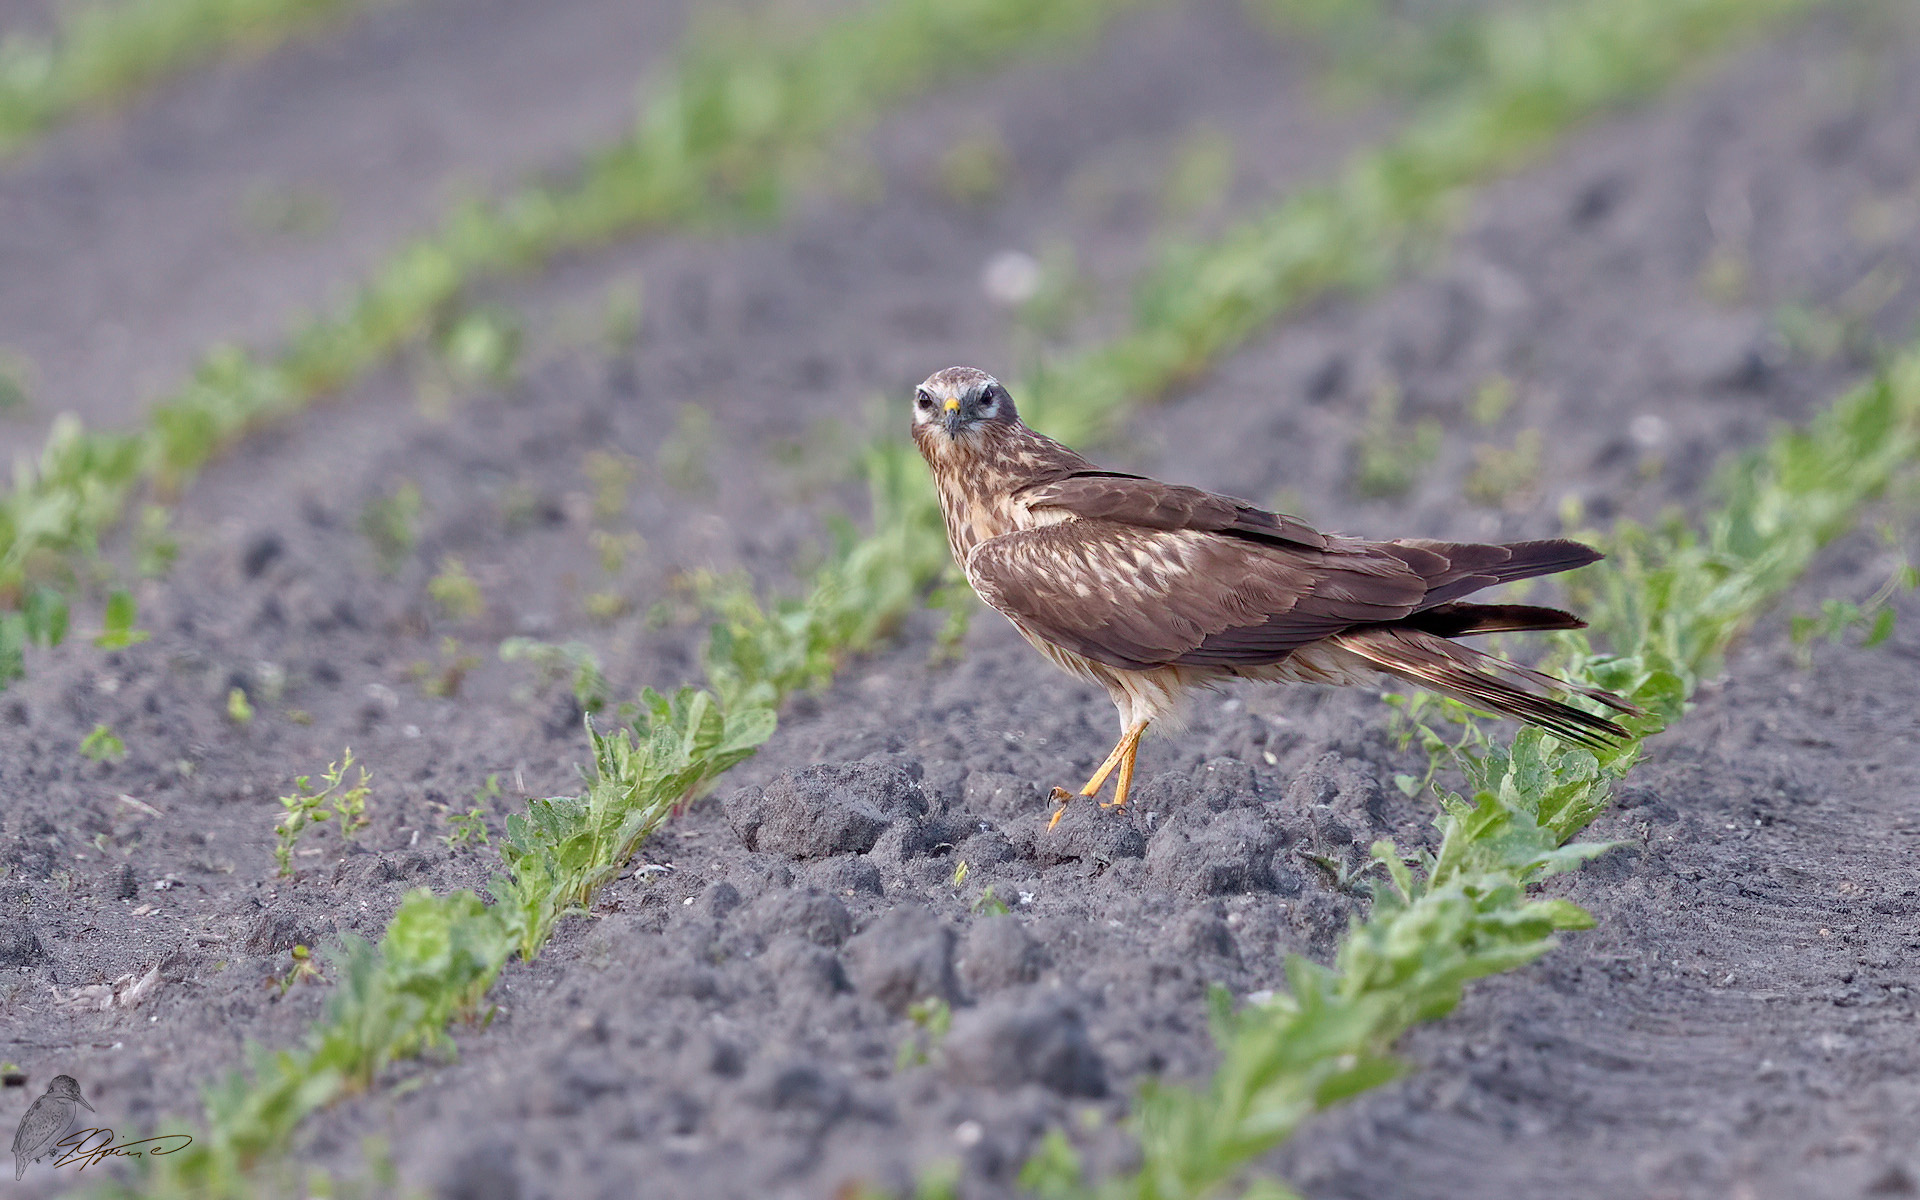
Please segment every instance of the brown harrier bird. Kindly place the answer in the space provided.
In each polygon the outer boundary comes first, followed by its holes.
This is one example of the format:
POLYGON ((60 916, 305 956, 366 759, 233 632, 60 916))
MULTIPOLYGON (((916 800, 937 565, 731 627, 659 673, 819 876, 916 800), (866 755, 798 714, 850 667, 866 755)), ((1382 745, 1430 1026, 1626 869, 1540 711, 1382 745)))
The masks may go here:
POLYGON ((1201 490, 1103 469, 1023 424, 1005 387, 983 371, 956 366, 933 374, 916 390, 913 435, 937 485, 952 554, 976 592, 1056 665, 1107 688, 1119 712, 1122 736, 1079 794, 1094 797, 1117 767, 1115 807, 1127 800, 1140 738, 1150 723, 1173 712, 1184 692, 1233 679, 1359 685, 1386 673, 1594 747, 1628 735, 1617 723, 1552 699, 1548 691, 1575 692, 1623 714, 1638 711, 1611 693, 1578 687, 1450 641, 1470 634, 1582 628, 1573 614, 1539 606, 1464 603, 1463 598, 1495 584, 1577 568, 1603 557, 1589 546, 1561 539, 1493 545, 1416 540, 1377 542, 1318 532, 1299 520, 1201 490))

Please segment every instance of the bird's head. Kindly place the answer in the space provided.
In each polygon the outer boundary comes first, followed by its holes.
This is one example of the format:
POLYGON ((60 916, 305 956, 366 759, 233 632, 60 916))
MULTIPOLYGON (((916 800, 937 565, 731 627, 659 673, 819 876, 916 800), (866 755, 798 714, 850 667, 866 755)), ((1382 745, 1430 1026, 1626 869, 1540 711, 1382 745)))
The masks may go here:
POLYGON ((77 1081, 72 1076, 60 1075, 54 1077, 50 1082, 47 1094, 76 1101, 90 1111, 95 1111, 82 1095, 77 1081))
POLYGON ((913 422, 915 433, 922 436, 938 433, 953 441, 977 433, 983 426, 994 423, 1015 424, 1019 420, 1014 404, 1005 387, 985 372, 970 367, 952 367, 934 373, 915 390, 913 422))

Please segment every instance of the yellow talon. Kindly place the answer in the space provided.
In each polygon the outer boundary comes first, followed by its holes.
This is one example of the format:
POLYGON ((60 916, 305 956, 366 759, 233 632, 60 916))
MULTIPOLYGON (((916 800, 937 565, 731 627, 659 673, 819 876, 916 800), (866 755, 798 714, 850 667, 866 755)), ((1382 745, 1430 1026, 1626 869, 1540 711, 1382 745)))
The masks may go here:
POLYGON ((1066 805, 1072 799, 1072 795, 1056 785, 1051 791, 1049 800, 1058 806, 1048 824, 1048 830, 1052 831, 1058 823, 1066 811, 1066 805))

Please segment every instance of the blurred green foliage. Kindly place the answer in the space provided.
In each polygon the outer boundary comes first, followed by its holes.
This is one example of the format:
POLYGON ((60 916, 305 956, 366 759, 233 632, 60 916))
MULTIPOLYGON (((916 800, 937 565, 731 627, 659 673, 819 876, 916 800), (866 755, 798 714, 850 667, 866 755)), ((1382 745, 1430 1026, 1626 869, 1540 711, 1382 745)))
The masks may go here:
POLYGON ((108 106, 163 79, 237 48, 258 52, 365 6, 370 0, 81 0, 56 7, 58 30, 51 38, 14 34, 0 41, 0 159, 19 149, 48 127, 80 109, 108 106))

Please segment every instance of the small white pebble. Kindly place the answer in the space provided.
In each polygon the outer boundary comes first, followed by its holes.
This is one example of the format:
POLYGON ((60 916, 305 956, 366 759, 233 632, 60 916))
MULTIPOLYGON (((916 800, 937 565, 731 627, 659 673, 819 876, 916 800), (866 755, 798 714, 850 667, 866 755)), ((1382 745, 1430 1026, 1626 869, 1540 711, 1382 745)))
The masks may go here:
POLYGON ((416 724, 408 724, 403 726, 402 733, 405 738, 412 739, 417 739, 421 737, 421 729, 416 724))
POLYGON ((980 283, 983 291, 992 301, 1010 307, 1022 304, 1029 300, 1038 292, 1042 278, 1042 269, 1039 262, 1032 255, 1019 251, 1009 250, 998 253, 988 260, 981 272, 980 283))
POLYGON ((1644 413, 1631 419, 1628 428, 1628 432, 1633 441, 1645 449, 1656 449, 1667 441, 1669 433, 1668 421, 1656 414, 1644 413))
POLYGON ((978 1144, 984 1136, 984 1130, 980 1123, 974 1120, 966 1120, 957 1125, 953 1132, 954 1141, 963 1147, 971 1147, 978 1144))

